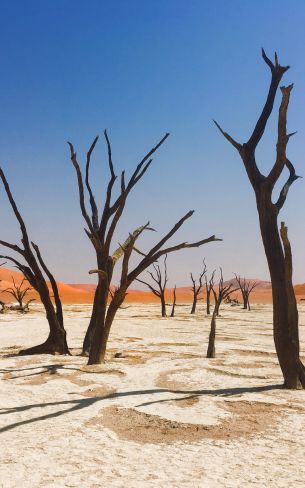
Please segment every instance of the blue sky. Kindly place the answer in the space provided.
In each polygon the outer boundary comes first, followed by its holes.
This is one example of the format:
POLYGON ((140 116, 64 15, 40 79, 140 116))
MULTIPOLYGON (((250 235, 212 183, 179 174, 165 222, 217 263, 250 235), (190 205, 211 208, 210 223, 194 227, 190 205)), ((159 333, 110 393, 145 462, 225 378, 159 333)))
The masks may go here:
MULTIPOLYGON (((78 206, 76 183, 66 141, 72 140, 83 163, 87 147, 95 136, 107 128, 111 139, 117 173, 124 168, 129 174, 142 156, 167 131, 172 134, 155 157, 153 165, 131 196, 114 243, 123 240, 128 232, 150 219, 160 236, 189 209, 196 209, 195 214, 172 242, 197 240, 214 233, 225 240, 196 250, 184 251, 168 257, 170 284, 185 285, 189 283, 189 271, 198 272, 204 256, 210 270, 221 265, 227 278, 236 272, 249 277, 268 279, 268 272, 259 234, 254 197, 238 154, 219 134, 212 122, 214 117, 241 143, 249 136, 263 103, 269 82, 269 71, 259 55, 262 45, 270 55, 277 49, 281 63, 292 65, 282 82, 295 82, 288 118, 289 131, 298 130, 289 147, 289 155, 299 174, 305 175, 305 122, 304 117, 305 95, 305 2, 296 0, 288 3, 281 0, 238 1, 147 0, 109 1, 50 0, 1 1, 0 6, 0 44, 1 58, 0 99, 0 161, 31 233, 58 279, 67 282, 89 282, 88 270, 94 266, 94 256, 84 230, 78 206)), ((305 240, 305 190, 303 180, 298 180, 292 189, 281 215, 288 226, 294 253, 295 282, 305 282, 304 244, 305 240)), ((102 137, 95 153, 92 181, 101 203, 108 174, 102 137)), ((267 170, 273 164, 275 151, 275 113, 257 155, 261 168, 267 170)), ((17 241, 20 233, 0 188, 1 239, 17 241)), ((152 234, 144 238, 142 248, 147 248, 157 236, 152 234)))

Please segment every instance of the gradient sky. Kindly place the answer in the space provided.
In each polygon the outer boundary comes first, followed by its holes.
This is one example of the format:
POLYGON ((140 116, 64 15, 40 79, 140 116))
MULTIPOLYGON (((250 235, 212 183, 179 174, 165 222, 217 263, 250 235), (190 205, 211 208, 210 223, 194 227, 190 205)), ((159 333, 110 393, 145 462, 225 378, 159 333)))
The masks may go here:
MULTIPOLYGON (((198 272, 204 256, 210 270, 221 265, 227 279, 235 272, 253 278, 269 279, 268 271, 259 233, 254 196, 238 154, 221 136, 211 121, 214 117, 240 142, 248 138, 264 102, 270 77, 269 70, 260 57, 261 46, 271 57, 276 48, 281 63, 292 65, 282 82, 295 82, 288 118, 289 131, 299 130, 289 144, 288 154, 298 173, 305 176, 305 4, 303 0, 212 1, 198 0, 81 0, 1 0, 0 5, 0 42, 1 58, 0 97, 0 160, 33 239, 38 243, 47 262, 58 280, 74 283, 95 281, 87 273, 95 264, 91 245, 84 233, 78 205, 76 182, 66 142, 71 139, 77 149, 79 161, 83 163, 86 150, 95 135, 107 128, 112 142, 114 162, 118 174, 124 167, 129 175, 141 157, 168 131, 172 134, 155 157, 153 165, 132 194, 115 239, 122 242, 128 233, 149 219, 159 233, 145 236, 141 247, 145 250, 188 210, 195 209, 195 213, 172 242, 198 240, 214 233, 225 241, 210 244, 199 249, 182 251, 168 257, 170 284, 189 285, 189 271, 198 272)), ((299 179, 293 186, 281 215, 288 226, 294 254, 294 282, 305 282, 305 181, 299 179)), ((101 202, 108 174, 104 141, 101 137, 93 162, 92 183, 101 202)), ((272 118, 257 154, 262 170, 270 168, 275 158, 276 118, 272 118)), ((3 191, 0 186, 1 239, 18 242, 19 231, 3 191)))

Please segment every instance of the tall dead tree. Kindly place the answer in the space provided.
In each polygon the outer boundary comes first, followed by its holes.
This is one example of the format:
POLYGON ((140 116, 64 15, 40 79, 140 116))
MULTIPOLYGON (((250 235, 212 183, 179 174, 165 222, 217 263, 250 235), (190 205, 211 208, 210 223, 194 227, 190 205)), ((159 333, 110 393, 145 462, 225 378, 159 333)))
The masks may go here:
POLYGON ((95 138, 87 154, 85 180, 85 184, 89 199, 91 211, 91 218, 87 212, 85 200, 85 188, 82 174, 73 145, 69 142, 72 163, 75 169, 77 177, 81 212, 87 226, 85 230, 94 248, 96 255, 97 269, 93 270, 98 276, 98 282, 95 294, 91 319, 84 342, 83 349, 84 354, 89 352, 88 364, 99 364, 104 360, 107 343, 112 323, 119 306, 123 303, 126 292, 130 285, 138 276, 163 255, 185 248, 197 247, 209 242, 217 240, 215 236, 190 244, 185 242, 168 248, 163 247, 166 243, 180 228, 186 220, 192 216, 193 211, 189 212, 181 218, 165 236, 148 252, 144 253, 135 248, 135 243, 142 233, 149 228, 149 223, 136 230, 115 252, 111 253, 111 247, 115 230, 124 210, 127 198, 131 191, 144 175, 152 162, 151 157, 167 138, 169 134, 165 135, 156 146, 149 151, 140 162, 127 183, 125 181, 125 172, 121 172, 120 193, 112 204, 112 193, 114 184, 117 178, 113 167, 111 146, 106 130, 104 134, 108 151, 108 164, 110 172, 110 177, 107 188, 105 200, 100 218, 97 204, 89 180, 89 176, 91 156, 99 137, 95 138), (107 302, 114 266, 122 256, 121 274, 120 283, 108 307, 107 302), (133 251, 137 252, 142 258, 132 271, 129 271, 129 260, 133 251))
POLYGON ((32 301, 36 301, 33 298, 24 302, 24 300, 26 296, 32 289, 31 287, 24 287, 23 285, 26 280, 24 277, 20 283, 20 284, 16 283, 14 278, 12 275, 12 280, 13 284, 12 287, 7 288, 2 291, 2 293, 7 293, 11 295, 16 300, 18 304, 18 308, 17 309, 23 312, 27 311, 29 309, 29 305, 32 301))
POLYGON ((222 302, 234 292, 238 289, 237 288, 233 289, 233 285, 234 284, 230 283, 226 285, 224 283, 222 270, 220 267, 220 278, 218 286, 218 290, 217 291, 213 285, 212 290, 214 297, 215 301, 215 305, 212 316, 210 330, 208 347, 207 352, 207 358, 215 358, 215 348, 216 326, 216 319, 219 314, 220 307, 222 302))
POLYGON ((190 273, 190 275, 192 283, 192 287, 191 289, 193 293, 193 301, 191 310, 190 314, 195 314, 198 298, 198 296, 202 288, 203 284, 203 276, 205 276, 207 268, 206 267, 205 261, 203 261, 203 271, 200 273, 198 281, 198 285, 197 285, 192 273, 190 273))
POLYGON ((249 298, 251 293, 258 284, 257 282, 252 283, 244 278, 243 279, 235 273, 236 280, 238 284, 243 300, 243 309, 247 310, 247 308, 250 312, 251 308, 249 298))
POLYGON ((280 235, 278 225, 278 215, 284 204, 290 187, 295 180, 299 178, 296 174, 294 166, 287 157, 286 152, 288 142, 293 133, 287 133, 287 114, 290 97, 293 85, 281 86, 281 101, 278 116, 278 126, 275 162, 267 176, 262 174, 257 165, 255 155, 256 149, 264 133, 269 118, 272 112, 278 87, 283 76, 290 66, 280 66, 276 52, 274 62, 266 56, 262 49, 262 58, 271 71, 271 80, 266 101, 253 131, 248 141, 244 143, 237 142, 215 122, 219 130, 238 152, 244 164, 249 179, 255 194, 261 234, 271 277, 273 300, 273 325, 275 346, 279 362, 284 378, 284 387, 291 389, 305 387, 305 368, 300 359, 299 348, 298 313, 291 276, 292 265, 287 233, 280 235), (274 188, 286 167, 290 175, 281 190, 277 199, 273 200, 272 196, 274 188))
POLYGON ((69 354, 66 338, 66 332, 64 328, 62 306, 55 278, 47 267, 42 257, 38 246, 30 240, 25 223, 19 211, 10 189, 8 182, 2 169, 0 167, 0 175, 10 204, 20 227, 22 237, 21 239, 22 247, 2 240, 0 240, 1 245, 19 254, 26 264, 10 256, 0 256, 0 257, 10 261, 19 269, 30 284, 38 293, 41 301, 44 306, 49 326, 49 334, 45 342, 39 345, 24 350, 19 353, 23 355, 40 354, 69 354), (55 307, 53 304, 44 273, 50 281, 54 297, 55 307))
POLYGON ((164 268, 164 274, 163 276, 159 264, 152 264, 155 273, 148 270, 147 272, 156 285, 153 285, 141 279, 137 278, 136 282, 137 281, 147 286, 153 294, 159 298, 161 303, 161 317, 167 317, 166 309, 166 305, 165 296, 166 285, 168 281, 167 268, 167 256, 166 254, 163 262, 164 268))
POLYGON ((210 278, 210 280, 208 280, 206 274, 205 275, 205 279, 206 297, 206 311, 207 315, 210 315, 211 311, 211 295, 214 284, 214 282, 215 270, 214 270, 210 278))
POLYGON ((170 317, 174 317, 175 313, 176 301, 176 286, 175 284, 173 291, 173 301, 170 317))

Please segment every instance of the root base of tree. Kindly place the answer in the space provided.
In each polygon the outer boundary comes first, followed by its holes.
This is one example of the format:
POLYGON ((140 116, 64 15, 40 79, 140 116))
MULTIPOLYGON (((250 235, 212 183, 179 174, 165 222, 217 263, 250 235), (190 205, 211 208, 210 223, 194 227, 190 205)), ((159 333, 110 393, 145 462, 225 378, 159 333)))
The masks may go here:
POLYGON ((31 355, 47 354, 54 355, 58 354, 61 355, 71 355, 71 354, 67 346, 53 342, 47 340, 45 343, 22 350, 19 353, 20 356, 31 355))

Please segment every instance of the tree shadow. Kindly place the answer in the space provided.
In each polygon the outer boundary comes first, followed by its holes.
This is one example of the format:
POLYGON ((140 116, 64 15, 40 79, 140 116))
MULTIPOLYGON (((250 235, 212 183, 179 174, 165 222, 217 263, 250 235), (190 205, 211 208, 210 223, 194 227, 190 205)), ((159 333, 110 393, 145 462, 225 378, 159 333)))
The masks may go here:
POLYGON ((45 374, 59 374, 58 371, 63 370, 68 370, 82 372, 86 374, 93 374, 97 372, 88 370, 88 371, 81 368, 74 367, 68 366, 62 363, 57 363, 59 364, 43 365, 17 369, 15 368, 0 369, 0 373, 6 374, 9 373, 15 373, 19 372, 35 370, 40 370, 35 372, 27 374, 16 376, 12 376, 9 378, 10 380, 15 379, 28 377, 45 374))
POLYGON ((268 391, 282 388, 282 385, 276 385, 259 386, 255 387, 233 388, 224 389, 194 390, 154 389, 120 392, 115 392, 107 395, 88 398, 80 398, 80 399, 34 404, 8 408, 0 408, 0 415, 7 415, 27 411, 36 408, 41 408, 57 406, 69 406, 69 408, 62 410, 13 423, 5 426, 0 429, 0 433, 6 432, 15 428, 25 425, 41 421, 58 417, 62 415, 86 408, 98 402, 129 396, 138 396, 150 394, 167 393, 180 394, 185 396, 179 399, 163 399, 144 403, 137 405, 137 407, 150 405, 155 403, 159 403, 176 400, 183 400, 206 395, 215 396, 223 396, 227 397, 239 395, 246 393, 254 393, 268 391))

